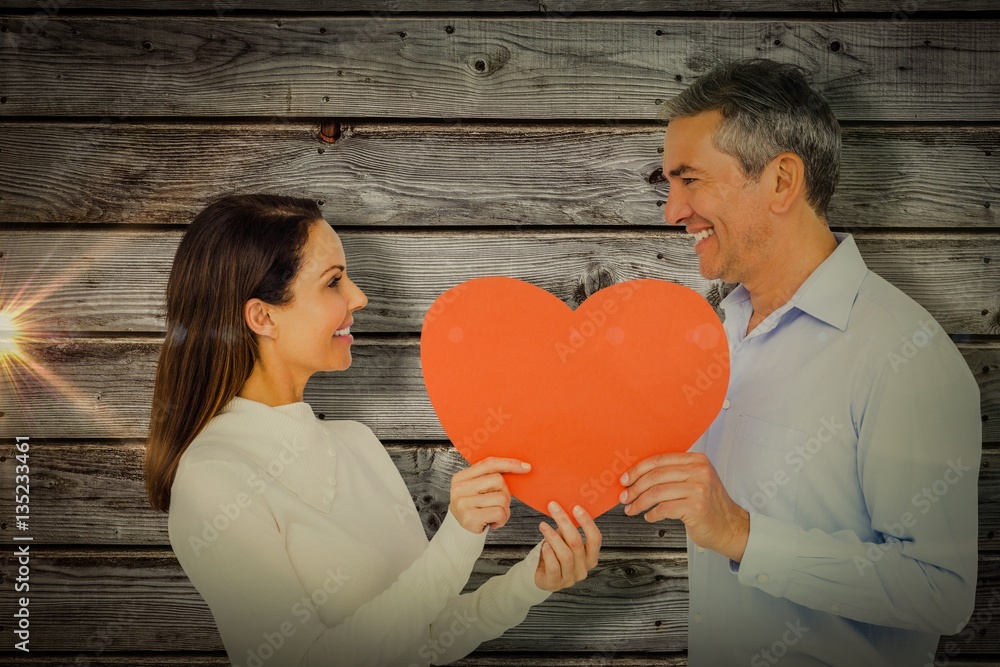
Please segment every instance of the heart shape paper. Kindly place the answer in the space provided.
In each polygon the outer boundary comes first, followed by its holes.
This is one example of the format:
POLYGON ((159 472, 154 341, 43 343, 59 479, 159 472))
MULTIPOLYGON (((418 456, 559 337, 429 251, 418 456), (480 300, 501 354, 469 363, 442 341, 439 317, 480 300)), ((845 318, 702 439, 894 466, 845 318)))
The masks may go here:
POLYGON ((568 509, 580 503, 595 517, 614 507, 623 488, 618 478, 635 463, 657 453, 685 451, 703 434, 719 412, 729 384, 729 347, 719 318, 702 295, 678 284, 650 279, 630 281, 599 290, 574 311, 553 295, 529 283, 505 277, 486 277, 464 282, 442 294, 425 315, 421 338, 421 362, 428 395, 448 438, 471 464, 490 456, 514 457, 533 464, 530 473, 505 475, 511 494, 544 515, 551 499, 568 509))

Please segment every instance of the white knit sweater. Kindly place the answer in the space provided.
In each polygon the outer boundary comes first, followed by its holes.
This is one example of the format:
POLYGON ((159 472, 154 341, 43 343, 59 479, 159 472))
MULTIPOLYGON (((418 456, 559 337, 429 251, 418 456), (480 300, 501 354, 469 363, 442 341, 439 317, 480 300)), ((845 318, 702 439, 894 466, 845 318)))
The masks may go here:
POLYGON ((405 483, 382 445, 368 427, 353 421, 319 421, 305 402, 272 407, 237 396, 208 424, 182 455, 173 485, 168 523, 170 542, 186 574, 210 607, 232 664, 244 667, 443 664, 456 660, 523 620, 530 606, 545 600, 550 594, 533 584, 539 546, 502 576, 493 577, 473 593, 461 594, 487 536, 465 530, 449 512, 429 543, 405 483))

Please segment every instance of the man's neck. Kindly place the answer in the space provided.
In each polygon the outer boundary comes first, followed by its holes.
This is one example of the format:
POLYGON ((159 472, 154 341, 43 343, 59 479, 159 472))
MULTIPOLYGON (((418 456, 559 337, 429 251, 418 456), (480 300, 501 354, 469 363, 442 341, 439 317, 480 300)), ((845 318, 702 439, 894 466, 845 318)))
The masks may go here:
POLYGON ((813 272, 824 261, 836 250, 838 242, 826 225, 820 227, 812 226, 809 231, 800 235, 789 235, 783 246, 775 248, 774 259, 765 265, 761 272, 751 280, 743 283, 749 294, 753 309, 747 333, 751 330, 771 313, 786 303, 813 272), (779 263, 782 258, 788 260, 779 263))

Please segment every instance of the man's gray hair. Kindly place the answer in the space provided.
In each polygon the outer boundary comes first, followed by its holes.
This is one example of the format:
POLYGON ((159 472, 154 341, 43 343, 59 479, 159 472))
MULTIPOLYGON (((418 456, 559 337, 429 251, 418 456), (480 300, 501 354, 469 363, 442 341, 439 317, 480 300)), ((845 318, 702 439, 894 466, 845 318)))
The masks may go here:
POLYGON ((746 177, 752 180, 759 179, 767 165, 783 151, 799 155, 805 165, 806 198, 817 213, 825 219, 829 203, 838 181, 841 146, 840 126, 827 101, 808 84, 803 68, 766 59, 746 59, 716 67, 699 78, 676 97, 666 102, 658 118, 665 121, 717 110, 724 116, 714 138, 715 147, 739 160, 746 177))

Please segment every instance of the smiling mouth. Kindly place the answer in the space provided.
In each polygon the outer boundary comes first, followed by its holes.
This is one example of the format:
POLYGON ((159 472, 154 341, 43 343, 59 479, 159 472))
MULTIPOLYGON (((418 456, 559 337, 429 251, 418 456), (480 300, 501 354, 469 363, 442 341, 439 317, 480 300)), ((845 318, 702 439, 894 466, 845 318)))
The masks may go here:
POLYGON ((349 326, 346 328, 335 331, 334 336, 341 336, 350 335, 350 328, 349 326))
POLYGON ((696 243, 715 234, 714 229, 708 228, 694 234, 693 235, 694 240, 696 243))

